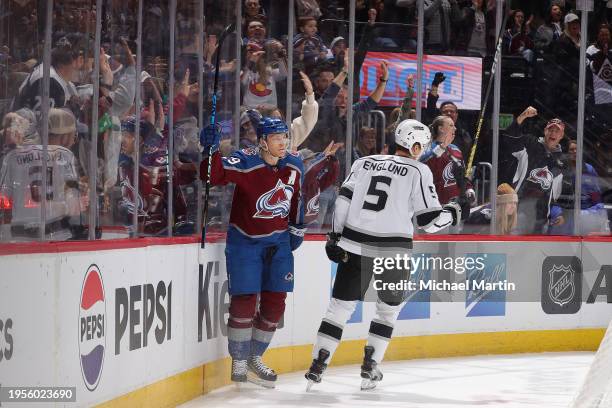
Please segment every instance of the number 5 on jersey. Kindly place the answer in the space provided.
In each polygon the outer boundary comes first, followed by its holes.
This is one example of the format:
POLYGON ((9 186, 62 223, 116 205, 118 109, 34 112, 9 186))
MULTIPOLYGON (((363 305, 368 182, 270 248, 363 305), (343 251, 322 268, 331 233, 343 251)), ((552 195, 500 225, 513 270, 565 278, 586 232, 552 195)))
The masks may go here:
POLYGON ((378 188, 379 183, 385 184, 390 187, 392 179, 391 177, 381 176, 372 176, 369 187, 367 192, 367 196, 371 196, 375 197, 375 203, 364 199, 363 209, 379 212, 385 208, 387 202, 388 196, 387 192, 378 188))

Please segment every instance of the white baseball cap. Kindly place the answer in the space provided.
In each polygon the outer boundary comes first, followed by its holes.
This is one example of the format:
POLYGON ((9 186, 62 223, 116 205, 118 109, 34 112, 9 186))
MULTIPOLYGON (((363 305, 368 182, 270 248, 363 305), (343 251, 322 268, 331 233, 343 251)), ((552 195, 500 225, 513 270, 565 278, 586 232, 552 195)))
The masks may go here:
POLYGON ((565 24, 571 23, 571 22, 575 21, 579 21, 579 17, 575 14, 573 13, 569 13, 565 16, 564 20, 565 24))

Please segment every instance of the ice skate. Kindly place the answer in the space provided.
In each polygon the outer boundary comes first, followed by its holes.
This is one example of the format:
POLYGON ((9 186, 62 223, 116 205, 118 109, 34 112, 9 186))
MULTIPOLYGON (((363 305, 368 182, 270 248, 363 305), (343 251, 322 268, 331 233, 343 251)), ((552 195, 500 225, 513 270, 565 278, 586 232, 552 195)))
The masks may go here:
POLYGON ((381 371, 377 368, 377 362, 371 358, 374 352, 374 348, 371 346, 366 346, 364 350, 365 352, 364 359, 363 363, 361 367, 361 376, 362 380, 361 385, 361 391, 370 390, 376 387, 378 382, 379 382, 383 379, 383 375, 381 371))
POLYGON ((247 382, 247 360, 232 360, 231 381, 236 384, 237 388, 241 388, 242 385, 247 382))
POLYGON ((325 362, 329 358, 330 354, 328 350, 324 349, 320 349, 319 354, 317 359, 313 359, 313 361, 309 370, 305 375, 305 377, 308 381, 306 391, 310 391, 310 390, 315 383, 320 384, 323 373, 327 367, 327 365, 325 362))
POLYGON ((246 377, 249 382, 259 385, 266 388, 274 388, 277 378, 277 374, 270 368, 265 365, 262 360, 262 356, 250 356, 247 362, 247 370, 246 377))

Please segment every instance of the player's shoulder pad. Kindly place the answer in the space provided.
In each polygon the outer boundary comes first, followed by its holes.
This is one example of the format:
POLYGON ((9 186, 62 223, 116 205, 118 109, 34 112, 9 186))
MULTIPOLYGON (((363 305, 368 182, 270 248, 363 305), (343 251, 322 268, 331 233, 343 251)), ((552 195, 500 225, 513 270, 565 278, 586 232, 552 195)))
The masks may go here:
POLYGON ((232 167, 237 168, 246 169, 254 165, 253 160, 255 156, 251 156, 245 153, 245 149, 235 151, 230 155, 223 158, 224 167, 228 165, 232 167))
POLYGON ((283 164, 289 166, 294 167, 303 174, 304 172, 304 166, 303 162, 298 153, 294 152, 288 152, 285 156, 281 161, 285 163, 283 164))
POLYGON ((419 171, 421 175, 422 179, 426 179, 433 180, 433 174, 431 169, 428 165, 424 163, 419 161, 415 161, 415 166, 419 171))
POLYGON ((448 152, 454 157, 459 159, 463 159, 462 153, 460 149, 455 145, 454 144, 450 144, 447 149, 448 152))
POLYGON ((411 165, 415 167, 420 171, 422 172, 426 171, 427 172, 431 172, 431 170, 429 166, 421 161, 410 158, 405 158, 404 162, 405 161, 411 165))
POLYGON ((257 156, 258 154, 257 150, 255 148, 249 147, 248 148, 244 148, 239 151, 246 157, 251 156, 257 156))

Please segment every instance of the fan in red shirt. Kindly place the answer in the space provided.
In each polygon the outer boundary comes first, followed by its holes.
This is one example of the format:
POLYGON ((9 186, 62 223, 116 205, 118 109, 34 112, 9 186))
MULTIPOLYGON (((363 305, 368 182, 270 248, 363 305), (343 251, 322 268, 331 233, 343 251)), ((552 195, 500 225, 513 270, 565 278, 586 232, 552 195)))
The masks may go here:
POLYGON ((319 212, 319 197, 321 192, 334 185, 337 180, 339 173, 339 164, 338 160, 335 156, 336 151, 345 144, 332 141, 323 152, 316 153, 308 149, 303 149, 298 152, 304 162, 305 172, 304 179, 304 183, 302 187, 302 200, 304 208, 304 225, 312 224, 317 220, 319 212))
POLYGON ((455 136, 456 128, 452 119, 446 116, 438 116, 433 122, 430 127, 434 139, 430 149, 424 153, 420 160, 430 168, 434 177, 434 184, 441 204, 445 204, 465 194, 470 201, 474 201, 475 197, 474 191, 470 182, 463 177, 465 166, 462 154, 460 149, 452 143, 455 136), (459 181, 456 177, 461 174, 459 181))

